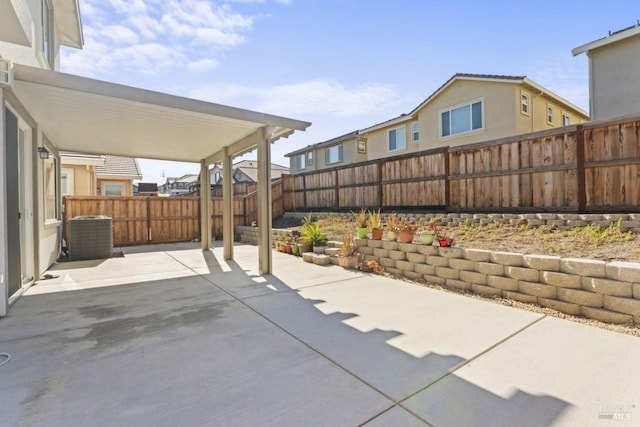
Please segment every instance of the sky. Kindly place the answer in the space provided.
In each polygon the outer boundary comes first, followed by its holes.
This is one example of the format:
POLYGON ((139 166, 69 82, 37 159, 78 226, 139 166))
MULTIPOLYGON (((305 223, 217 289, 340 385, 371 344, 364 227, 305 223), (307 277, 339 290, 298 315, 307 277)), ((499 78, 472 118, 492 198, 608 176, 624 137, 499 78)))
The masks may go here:
MULTIPOLYGON (((588 111, 588 60, 585 54, 573 57, 570 50, 636 23, 640 15, 638 0, 536 1, 485 1, 357 0, 80 0, 85 42, 83 50, 63 48, 61 62, 62 72, 313 122, 308 130, 277 141, 272 147, 272 162, 288 166, 288 152, 378 123, 410 111, 457 72, 525 76, 588 111)), ((167 177, 199 172, 199 165, 140 159, 144 182, 163 183, 167 177)), ((244 157, 255 158, 255 151, 244 157)))

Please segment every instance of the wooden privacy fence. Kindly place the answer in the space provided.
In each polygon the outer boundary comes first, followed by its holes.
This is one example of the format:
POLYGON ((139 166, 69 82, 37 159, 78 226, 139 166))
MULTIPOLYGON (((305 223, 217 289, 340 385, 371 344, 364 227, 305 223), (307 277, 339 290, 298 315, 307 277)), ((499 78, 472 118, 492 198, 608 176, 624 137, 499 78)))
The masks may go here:
MULTIPOLYGON (((122 246, 142 244, 190 241, 200 236, 200 197, 118 197, 96 196, 67 196, 63 199, 64 209, 64 237, 68 243, 68 220, 77 216, 104 215, 111 217, 113 221, 113 241, 115 246, 122 246)), ((234 226, 249 225, 257 219, 257 191, 241 196, 234 196, 234 226)), ((221 197, 211 199, 212 236, 222 237, 223 201, 221 197)), ((281 180, 272 182, 272 212, 274 217, 284 214, 281 180)))
POLYGON ((593 122, 525 135, 452 148, 447 147, 302 174, 283 176, 284 207, 285 211, 306 210, 343 210, 364 207, 390 209, 438 209, 463 212, 511 211, 515 212, 538 211, 613 212, 623 211, 640 212, 640 115, 613 120, 593 122))

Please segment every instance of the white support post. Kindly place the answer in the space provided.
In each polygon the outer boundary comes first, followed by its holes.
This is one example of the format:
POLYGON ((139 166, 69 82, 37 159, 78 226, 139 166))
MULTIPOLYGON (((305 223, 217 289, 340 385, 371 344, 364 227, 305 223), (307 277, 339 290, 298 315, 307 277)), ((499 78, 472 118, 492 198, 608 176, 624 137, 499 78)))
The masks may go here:
POLYGON ((271 174, 270 167, 271 163, 270 142, 269 138, 270 134, 269 128, 263 128, 263 135, 258 144, 258 166, 257 189, 258 215, 258 250, 259 274, 263 275, 272 273, 272 238, 271 234, 272 220, 271 189, 271 174))
POLYGON ((8 275, 6 270, 8 266, 7 253, 7 215, 6 192, 6 143, 5 139, 6 135, 5 110, 4 89, 0 87, 0 317, 6 316, 8 308, 8 275))
POLYGON ((223 179, 223 256, 225 260, 229 260, 233 259, 234 230, 234 212, 233 208, 234 202, 233 187, 232 156, 230 156, 228 147, 223 147, 223 169, 222 173, 223 179))
POLYGON ((201 162, 200 185, 200 195, 201 227, 201 246, 203 251, 209 250, 211 247, 211 223, 210 202, 211 198, 210 181, 210 176, 207 162, 203 160, 201 162))

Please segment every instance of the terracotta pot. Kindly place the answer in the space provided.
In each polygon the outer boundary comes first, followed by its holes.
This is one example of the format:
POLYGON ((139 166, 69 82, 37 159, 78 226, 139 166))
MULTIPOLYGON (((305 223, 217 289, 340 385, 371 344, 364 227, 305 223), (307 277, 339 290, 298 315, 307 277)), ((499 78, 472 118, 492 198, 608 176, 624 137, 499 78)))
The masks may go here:
POLYGON ((396 241, 398 238, 398 233, 395 231, 388 231, 387 234, 388 240, 391 241, 396 241))
POLYGON ((337 258, 339 267, 340 266, 346 268, 357 268, 359 259, 359 255, 353 255, 344 257, 338 256, 337 258))
POLYGON ((291 244, 287 244, 289 243, 285 244, 285 252, 288 254, 292 254, 292 248, 291 244))
POLYGON ((398 241, 402 243, 411 243, 413 240, 415 233, 415 231, 407 230, 400 230, 398 233, 398 241))
POLYGON ((376 228, 371 230, 372 238, 374 240, 381 240, 383 236, 383 229, 380 228, 376 228))
POLYGON ((433 233, 425 232, 424 232, 420 234, 420 242, 424 245, 432 245, 435 237, 433 233))
POLYGON ((366 239, 368 234, 369 229, 366 227, 358 227, 357 230, 357 237, 360 239, 366 239))

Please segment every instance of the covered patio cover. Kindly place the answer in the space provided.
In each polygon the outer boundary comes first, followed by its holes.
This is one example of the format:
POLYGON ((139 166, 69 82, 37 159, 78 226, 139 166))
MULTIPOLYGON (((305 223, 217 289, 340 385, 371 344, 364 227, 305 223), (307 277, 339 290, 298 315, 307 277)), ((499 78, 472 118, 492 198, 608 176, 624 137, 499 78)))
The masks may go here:
MULTIPOLYGON (((231 166, 232 158, 258 148, 258 179, 259 269, 262 274, 271 272, 271 223, 270 144, 297 131, 304 131, 311 123, 262 113, 62 73, 15 64, 12 93, 24 109, 21 113, 32 121, 31 125, 39 127, 57 150, 72 151, 90 154, 105 154, 175 161, 196 162, 201 164, 201 188, 209 188, 208 164, 223 162, 224 223, 223 234, 225 259, 233 259, 233 226, 231 166)), ((201 191, 201 233, 203 250, 210 249, 211 232, 209 206, 210 192, 201 191)))

